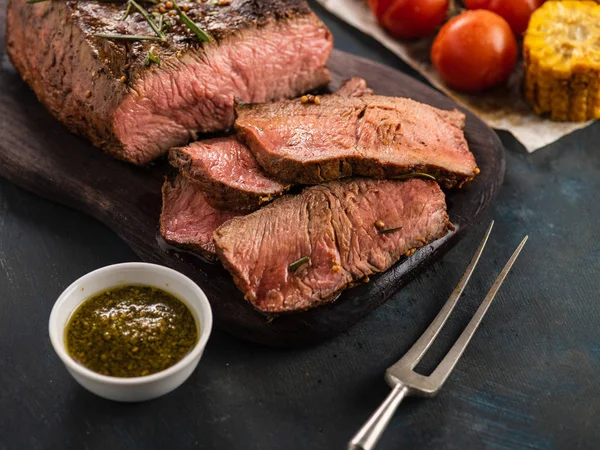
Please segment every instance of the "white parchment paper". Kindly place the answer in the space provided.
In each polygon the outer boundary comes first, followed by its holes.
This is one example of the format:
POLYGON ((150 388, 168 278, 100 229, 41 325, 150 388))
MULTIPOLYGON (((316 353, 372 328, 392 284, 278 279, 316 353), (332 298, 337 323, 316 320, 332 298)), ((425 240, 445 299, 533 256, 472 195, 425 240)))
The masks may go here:
POLYGON ((536 116, 524 99, 521 91, 523 74, 522 66, 514 71, 506 85, 478 95, 463 94, 449 89, 440 78, 429 60, 429 52, 433 38, 413 41, 402 41, 392 38, 380 27, 365 0, 316 0, 332 13, 364 33, 374 38, 423 75, 430 83, 460 104, 472 111, 493 128, 507 130, 520 141, 529 152, 539 149, 578 129, 585 127, 591 123, 556 122, 536 116))

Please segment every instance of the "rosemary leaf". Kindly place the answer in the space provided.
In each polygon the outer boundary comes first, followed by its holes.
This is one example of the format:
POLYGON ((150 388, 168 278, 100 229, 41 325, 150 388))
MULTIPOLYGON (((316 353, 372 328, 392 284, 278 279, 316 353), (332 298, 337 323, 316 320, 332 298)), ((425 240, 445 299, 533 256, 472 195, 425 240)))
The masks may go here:
POLYGON ((399 227, 379 230, 379 233, 382 234, 387 234, 395 232, 400 230, 404 227, 401 226, 399 227))
POLYGON ((436 178, 430 174, 415 172, 416 173, 411 173, 392 177, 392 179, 399 180, 409 179, 412 178, 417 177, 430 179, 436 181, 436 178))
POLYGON ((156 41, 160 40, 159 38, 154 36, 136 35, 132 35, 110 34, 106 34, 100 33, 98 34, 94 34, 95 38, 96 37, 112 40, 131 40, 135 41, 140 40, 151 40, 156 41))
POLYGON ((185 12, 181 9, 175 0, 173 0, 173 5, 175 9, 178 14, 180 19, 197 37, 201 42, 208 42, 212 41, 212 38, 187 16, 185 12))
POLYGON ((120 21, 124 21, 129 15, 131 10, 131 2, 128 1, 127 3, 127 7, 125 12, 123 16, 120 20, 120 21))
POLYGON ((294 272, 302 266, 310 261, 310 258, 306 256, 290 264, 288 268, 289 272, 294 272))
POLYGON ((157 20, 158 20, 157 25, 161 31, 164 31, 169 29, 172 28, 172 23, 168 20, 164 20, 164 15, 157 12, 152 12, 152 16, 157 20))
POLYGON ((31 4, 38 3, 46 1, 49 1, 47 0, 27 0, 26 3, 31 4))
POLYGON ((162 41, 166 40, 166 36, 157 25, 154 21, 152 17, 147 11, 146 9, 141 6, 134 0, 129 0, 129 3, 134 7, 140 12, 157 35, 162 41))
POLYGON ((160 58, 157 54, 156 56, 153 52, 154 48, 153 45, 148 52, 144 60, 144 66, 148 66, 152 63, 153 63, 157 64, 160 68, 160 58))

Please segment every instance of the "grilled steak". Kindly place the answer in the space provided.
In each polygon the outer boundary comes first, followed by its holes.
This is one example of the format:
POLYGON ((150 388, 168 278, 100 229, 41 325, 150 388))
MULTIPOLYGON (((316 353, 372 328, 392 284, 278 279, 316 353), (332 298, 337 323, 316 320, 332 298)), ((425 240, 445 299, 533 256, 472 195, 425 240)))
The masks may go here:
POLYGON ((162 211, 160 221, 160 231, 163 238, 169 243, 195 251, 210 259, 215 259, 215 248, 213 238, 213 233, 217 227, 239 214, 234 212, 217 210, 207 202, 203 192, 197 187, 180 175, 173 179, 165 181, 162 191, 162 211))
POLYGON ((446 211, 445 198, 437 183, 418 179, 404 181, 355 178, 342 181, 335 181, 305 189, 300 195, 282 197, 265 207, 246 216, 234 218, 218 228, 214 236, 218 255, 247 299, 259 310, 272 313, 300 311, 332 301, 343 289, 375 273, 387 270, 405 253, 444 236, 451 227, 446 211))
POLYGON ((297 100, 255 105, 238 105, 235 127, 239 138, 248 145, 259 163, 267 173, 283 182, 295 182, 310 184, 356 175, 380 178, 389 178, 415 172, 423 172, 434 176, 445 187, 460 186, 478 173, 474 157, 468 148, 463 131, 465 115, 457 111, 445 111, 404 98, 395 98, 379 96, 347 97, 329 95, 321 97, 320 104, 303 104, 297 100))
POLYGON ((234 137, 225 137, 195 142, 186 147, 172 149, 169 153, 169 159, 171 164, 179 169, 181 174, 198 184, 199 188, 205 191, 208 201, 216 207, 244 211, 256 210, 260 204, 270 201, 274 197, 281 195, 285 191, 286 186, 266 176, 250 151, 234 137))
MULTIPOLYGON (((312 12, 304 0, 233 0, 229 2, 181 2, 180 7, 189 9, 188 16, 212 37, 212 42, 203 43, 180 21, 164 12, 163 16, 166 38, 164 42, 145 40, 114 40, 98 37, 96 34, 157 36, 142 15, 134 8, 125 20, 121 20, 127 7, 125 2, 83 1, 68 0, 26 4, 25 0, 9 0, 7 15, 7 49, 13 63, 44 105, 74 132, 87 137, 96 145, 122 159, 138 164, 144 164, 162 155, 170 148, 195 139, 198 133, 212 132, 230 127, 234 121, 233 98, 254 103, 295 96, 329 82, 330 76, 325 64, 332 47, 331 33, 312 12), (148 59, 150 53, 160 59, 160 65, 148 59)), ((165 11, 164 6, 142 5, 165 11)))
MULTIPOLYGON (((169 162, 185 176, 199 185, 206 194, 208 200, 214 207, 243 211, 253 211, 263 204, 282 194, 286 190, 287 186, 267 177, 248 148, 233 136, 195 142, 186 147, 172 148, 169 153, 169 162)), ((372 90, 367 87, 366 81, 360 78, 352 78, 343 82, 336 94, 348 97, 353 96, 372 95, 372 90)))

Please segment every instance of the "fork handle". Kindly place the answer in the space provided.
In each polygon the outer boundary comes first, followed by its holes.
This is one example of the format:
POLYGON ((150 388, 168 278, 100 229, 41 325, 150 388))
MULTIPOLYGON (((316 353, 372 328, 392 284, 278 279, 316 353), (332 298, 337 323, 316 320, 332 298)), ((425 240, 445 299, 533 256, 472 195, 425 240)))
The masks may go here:
POLYGON ((348 445, 348 450, 372 450, 380 438, 398 407, 407 394, 409 389, 401 383, 397 383, 386 399, 357 433, 352 439, 348 445))

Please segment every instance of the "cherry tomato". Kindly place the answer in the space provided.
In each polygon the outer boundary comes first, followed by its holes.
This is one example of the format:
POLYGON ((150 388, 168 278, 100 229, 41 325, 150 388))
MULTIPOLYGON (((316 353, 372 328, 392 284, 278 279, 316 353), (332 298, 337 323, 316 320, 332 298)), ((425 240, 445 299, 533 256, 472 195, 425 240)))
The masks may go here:
POLYGON ((442 24, 446 18, 449 4, 449 0, 369 0, 372 9, 378 17, 380 22, 389 33, 398 38, 407 39, 427 36, 433 34, 438 26, 442 24))
POLYGON ((486 9, 496 13, 505 19, 509 24, 511 28, 516 35, 521 35, 526 31, 531 14, 544 3, 544 0, 467 0, 464 5, 469 9, 486 9))
POLYGON ((488 7, 486 9, 496 13, 505 19, 509 24, 514 33, 519 36, 523 34, 526 30, 532 13, 543 4, 543 0, 513 0, 509 1, 503 0, 490 0, 488 7))
POLYGON ((507 22, 501 17, 496 14, 486 10, 473 10, 464 12, 450 20, 442 27, 433 44, 431 52, 431 58, 434 66, 446 83, 457 89, 468 92, 477 92, 504 82, 513 70, 517 59, 517 42, 507 22))
POLYGON ((467 9, 487 9, 488 6, 490 2, 490 0, 465 0, 465 5, 467 9))
POLYGON ((381 21, 383 15, 395 0, 368 0, 369 5, 371 9, 379 21, 381 21))

